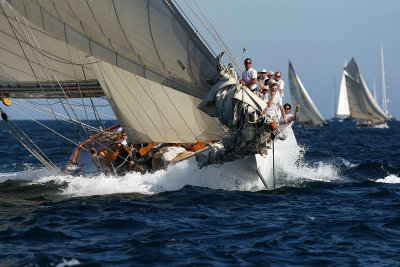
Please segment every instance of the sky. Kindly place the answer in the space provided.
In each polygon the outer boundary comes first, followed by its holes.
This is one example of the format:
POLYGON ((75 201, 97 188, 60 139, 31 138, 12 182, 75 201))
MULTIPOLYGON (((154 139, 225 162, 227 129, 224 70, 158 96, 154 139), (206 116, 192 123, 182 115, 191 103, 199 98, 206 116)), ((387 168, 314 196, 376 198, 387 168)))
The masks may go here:
MULTIPOLYGON (((329 119, 333 116, 333 101, 337 102, 339 87, 345 61, 354 57, 367 84, 371 91, 375 80, 377 89, 378 103, 381 104, 381 80, 380 43, 382 42, 384 51, 387 92, 389 113, 400 119, 400 105, 395 105, 400 99, 400 80, 396 75, 400 70, 400 0, 274 0, 187 0, 194 7, 195 3, 206 4, 209 12, 214 15, 217 22, 221 27, 221 32, 232 44, 234 50, 239 56, 238 61, 242 64, 242 48, 221 3, 223 1, 241 40, 249 56, 253 61, 253 66, 256 70, 263 68, 274 71, 281 71, 288 91, 288 62, 291 61, 296 72, 312 99, 324 118, 329 119), (335 89, 335 98, 332 97, 335 89)), ((290 102, 289 94, 286 90, 284 102, 290 102)), ((112 113, 111 109, 104 108, 100 111, 108 114, 112 113)), ((14 114, 14 119, 27 119, 19 114, 14 114)), ((186 0, 173 0, 184 4, 186 0)), ((215 48, 216 52, 221 52, 220 48, 215 48)), ((104 100, 97 103, 104 104, 104 100)))
MULTIPOLYGON (((339 87, 345 61, 354 57, 365 80, 371 92, 374 78, 376 83, 378 101, 381 105, 381 78, 380 45, 382 41, 385 63, 385 70, 389 113, 400 119, 400 105, 395 105, 400 99, 400 80, 398 76, 400 69, 400 0, 383 0, 379 1, 365 0, 284 0, 277 1, 261 0, 245 1, 241 0, 223 0, 249 56, 253 61, 253 67, 257 70, 261 68, 274 71, 283 71, 283 81, 287 81, 288 65, 290 59, 296 72, 312 99, 324 118, 328 119, 332 117, 333 90, 335 86, 335 103, 337 103, 339 87)), ((210 1, 209 5, 214 3, 216 12, 221 16, 221 24, 228 33, 232 26, 222 18, 227 18, 221 7, 220 1, 210 1)), ((235 44, 240 44, 233 31, 229 35, 235 44)), ((291 102, 288 94, 284 100, 291 102)))

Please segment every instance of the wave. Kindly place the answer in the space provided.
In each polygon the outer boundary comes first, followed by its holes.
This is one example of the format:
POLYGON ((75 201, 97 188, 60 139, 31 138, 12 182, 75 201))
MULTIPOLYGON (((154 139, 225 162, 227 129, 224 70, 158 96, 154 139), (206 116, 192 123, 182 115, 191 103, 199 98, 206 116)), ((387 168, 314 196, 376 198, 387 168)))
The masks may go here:
POLYGON ((395 175, 388 175, 387 177, 375 180, 377 181, 375 182, 384 183, 392 184, 396 184, 400 183, 400 177, 399 177, 395 175))

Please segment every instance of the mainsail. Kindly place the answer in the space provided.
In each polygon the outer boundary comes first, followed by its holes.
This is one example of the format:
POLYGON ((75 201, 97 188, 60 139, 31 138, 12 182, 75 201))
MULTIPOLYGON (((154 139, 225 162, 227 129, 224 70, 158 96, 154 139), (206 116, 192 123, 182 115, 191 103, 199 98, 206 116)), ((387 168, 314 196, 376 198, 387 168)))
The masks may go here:
POLYGON ((86 64, 86 54, 71 46, 63 42, 58 40, 34 25, 30 21, 21 18, 20 14, 14 10, 14 15, 8 6, 2 5, 0 11, 0 97, 27 98, 88 97, 95 97, 104 96, 96 77, 90 66, 86 64))
POLYGON ((303 85, 294 70, 292 65, 289 60, 289 88, 291 97, 291 101, 293 105, 300 104, 301 108, 299 114, 299 122, 309 122, 314 125, 326 124, 326 122, 314 104, 303 85))
POLYGON ((371 120, 374 123, 379 123, 389 119, 385 113, 379 106, 371 94, 360 72, 356 62, 353 57, 344 69, 347 73, 345 76, 346 87, 351 117, 357 119, 371 120))
POLYGON ((91 56, 91 64, 95 69, 96 77, 101 84, 117 118, 126 130, 131 141, 136 143, 155 142, 194 142, 216 140, 224 135, 217 121, 198 109, 197 106, 211 87, 205 82, 213 73, 216 63, 214 57, 183 18, 170 0, 158 1, 141 0, 119 1, 98 0, 76 1, 71 0, 59 1, 9 0, 10 5, 46 33, 91 56))

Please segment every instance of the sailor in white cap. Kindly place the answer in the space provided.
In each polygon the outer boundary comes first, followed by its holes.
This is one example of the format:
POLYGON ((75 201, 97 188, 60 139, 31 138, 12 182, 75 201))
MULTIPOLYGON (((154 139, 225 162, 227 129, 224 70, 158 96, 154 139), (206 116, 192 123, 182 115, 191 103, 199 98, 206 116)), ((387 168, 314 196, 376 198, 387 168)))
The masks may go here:
POLYGON ((266 69, 263 68, 258 71, 259 77, 258 81, 257 82, 257 91, 259 91, 266 85, 265 82, 267 79, 267 73, 266 69))

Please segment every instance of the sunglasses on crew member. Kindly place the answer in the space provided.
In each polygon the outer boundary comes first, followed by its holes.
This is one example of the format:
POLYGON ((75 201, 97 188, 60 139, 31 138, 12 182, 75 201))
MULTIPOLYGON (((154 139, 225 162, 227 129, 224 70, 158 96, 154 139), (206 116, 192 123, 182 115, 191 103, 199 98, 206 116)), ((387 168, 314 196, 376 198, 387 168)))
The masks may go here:
POLYGON ((291 108, 285 107, 283 108, 286 110, 291 110, 291 108))
POLYGON ((245 65, 252 64, 251 62, 245 62, 245 65))
POLYGON ((273 77, 275 75, 270 74, 266 75, 269 77, 273 77))
POLYGON ((274 77, 280 78, 281 76, 274 75, 276 76, 274 77))

